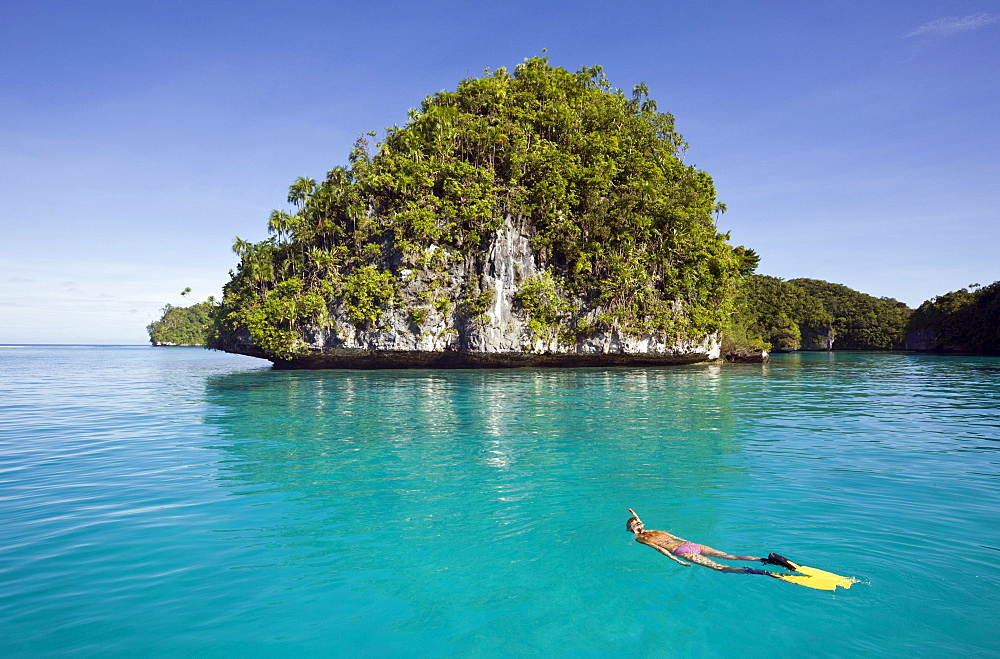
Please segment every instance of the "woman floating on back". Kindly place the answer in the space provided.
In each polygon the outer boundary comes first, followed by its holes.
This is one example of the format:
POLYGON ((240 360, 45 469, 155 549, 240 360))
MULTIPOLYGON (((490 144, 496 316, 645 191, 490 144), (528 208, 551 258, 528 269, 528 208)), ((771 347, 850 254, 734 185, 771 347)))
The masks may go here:
POLYGON ((857 580, 797 564, 775 553, 770 553, 767 558, 744 555, 734 555, 703 545, 691 542, 667 532, 655 530, 645 530, 643 523, 632 509, 628 509, 632 516, 627 523, 627 530, 635 534, 636 541, 649 546, 682 565, 689 566, 692 562, 721 572, 764 575, 817 589, 834 590, 837 586, 848 588, 857 580), (716 558, 731 561, 746 561, 759 562, 765 565, 777 565, 799 574, 787 574, 767 571, 749 567, 730 567, 716 562, 711 558, 716 558))

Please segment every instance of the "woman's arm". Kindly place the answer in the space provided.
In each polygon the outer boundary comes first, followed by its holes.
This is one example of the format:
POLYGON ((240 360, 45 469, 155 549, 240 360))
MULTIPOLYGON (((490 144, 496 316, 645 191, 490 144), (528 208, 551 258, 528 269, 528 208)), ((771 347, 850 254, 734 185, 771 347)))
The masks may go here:
POLYGON ((683 561, 678 558, 669 551, 660 547, 654 545, 650 545, 657 551, 662 554, 668 557, 682 565, 686 566, 690 566, 690 564, 683 561))

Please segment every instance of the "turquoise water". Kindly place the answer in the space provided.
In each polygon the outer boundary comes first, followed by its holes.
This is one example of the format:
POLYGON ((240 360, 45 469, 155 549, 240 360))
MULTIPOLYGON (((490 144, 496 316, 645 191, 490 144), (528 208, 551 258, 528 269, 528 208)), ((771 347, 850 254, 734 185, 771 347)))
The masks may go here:
POLYGON ((672 368, 484 371, 280 372, 259 361, 196 349, 132 347, 0 347, 0 656, 353 656, 372 651, 387 656, 611 656, 626 652, 665 657, 798 656, 999 656, 1000 645, 1000 359, 851 353, 778 355, 770 365, 703 365, 672 368), (757 576, 724 574, 679 565, 634 542, 624 528, 631 506, 648 524, 718 548, 760 555, 775 550, 797 561, 861 579, 850 591, 823 592, 757 576))

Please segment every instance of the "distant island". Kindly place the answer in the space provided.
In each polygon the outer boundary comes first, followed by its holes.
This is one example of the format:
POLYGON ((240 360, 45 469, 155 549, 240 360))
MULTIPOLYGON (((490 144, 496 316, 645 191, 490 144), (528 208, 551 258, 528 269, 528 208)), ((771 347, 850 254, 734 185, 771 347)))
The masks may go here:
POLYGON ((208 301, 185 307, 179 307, 168 304, 163 308, 161 318, 147 325, 147 330, 151 344, 155 346, 206 346, 213 331, 216 306, 213 302, 208 301))
POLYGON ((763 275, 751 275, 744 280, 736 293, 737 309, 728 332, 736 337, 730 343, 755 345, 778 351, 811 350, 895 350, 904 348, 912 309, 892 298, 876 298, 841 285, 819 280, 801 278, 787 281, 763 275))
POLYGON ((534 57, 509 72, 502 68, 427 97, 404 126, 387 128, 385 140, 371 147, 372 132, 357 139, 345 165, 330 170, 324 180, 297 178, 286 197, 294 212, 273 211, 268 221, 269 238, 256 244, 237 239, 233 247, 240 259, 220 302, 165 308, 162 318, 147 327, 153 345, 198 345, 268 359, 281 368, 367 368, 634 365, 686 363, 716 359, 722 354, 753 359, 775 350, 912 350, 997 353, 997 285, 945 294, 913 310, 893 298, 876 298, 835 283, 805 278, 786 280, 755 273, 760 258, 752 248, 731 245, 714 221, 727 207, 718 201, 710 175, 682 162, 687 145, 641 83, 628 94, 611 86, 598 66, 571 72, 534 57))
POLYGON ((1000 355, 1000 280, 984 287, 975 285, 947 293, 922 303, 911 317, 905 348, 913 350, 935 352, 992 355, 1000 355))

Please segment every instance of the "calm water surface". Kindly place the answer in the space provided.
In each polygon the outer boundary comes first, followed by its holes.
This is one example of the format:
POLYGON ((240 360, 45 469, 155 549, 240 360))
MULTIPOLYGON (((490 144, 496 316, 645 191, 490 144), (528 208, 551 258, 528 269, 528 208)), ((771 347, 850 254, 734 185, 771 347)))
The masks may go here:
POLYGON ((190 348, 0 346, 0 656, 350 656, 370 652, 391 656, 612 656, 626 652, 665 657, 800 656, 999 656, 1000 649, 1000 359, 853 353, 778 355, 770 365, 705 365, 674 368, 492 371, 278 372, 259 361, 190 348), (796 561, 862 579, 853 589, 832 594, 760 577, 683 567, 634 542, 624 528, 630 506, 653 527, 738 553, 780 552, 796 561))

